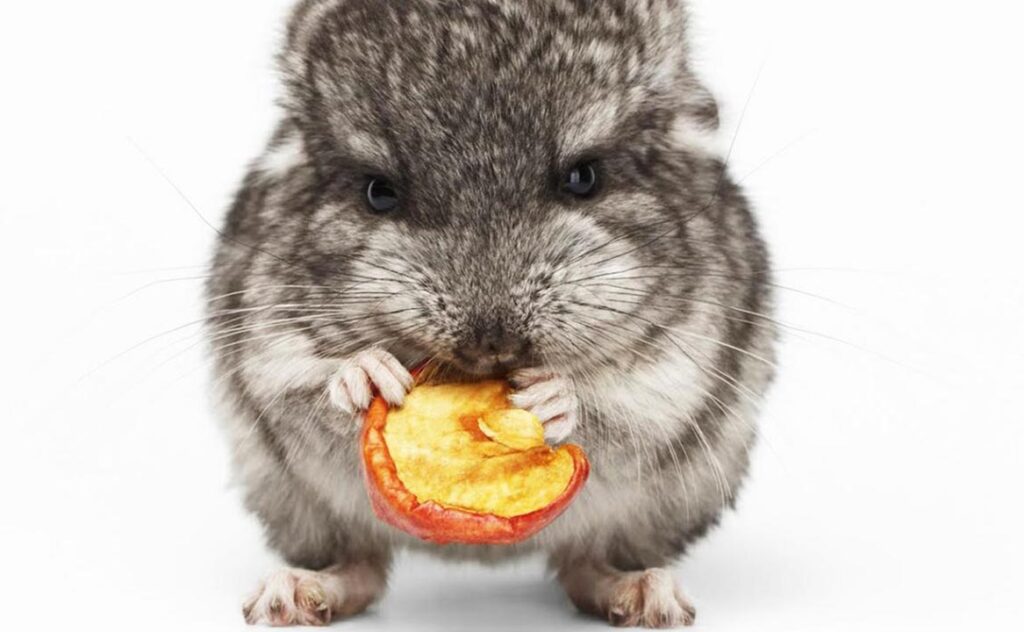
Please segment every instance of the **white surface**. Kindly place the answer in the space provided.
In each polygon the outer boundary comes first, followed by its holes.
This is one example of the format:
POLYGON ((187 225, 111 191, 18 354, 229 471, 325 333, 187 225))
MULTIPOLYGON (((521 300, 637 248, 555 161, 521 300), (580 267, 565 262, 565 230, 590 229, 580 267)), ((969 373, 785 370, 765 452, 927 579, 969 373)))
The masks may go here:
MULTIPOLYGON (((708 80, 724 102, 727 133, 735 133, 747 96, 751 101, 736 138, 733 167, 758 203, 780 272, 782 321, 844 341, 791 331, 781 356, 782 374, 763 419, 765 436, 739 510, 678 569, 698 605, 700 630, 1020 630, 1024 523, 1020 498, 1024 356, 1021 230, 1022 121, 1020 7, 1002 0, 961 3, 924 1, 700 0, 697 47, 708 80)), ((286 2, 98 0, 0 3, 0 350, 0 415, 0 599, 4 629, 240 629, 239 600, 275 562, 227 485, 226 452, 208 406, 198 332, 199 296, 200 276, 214 236, 142 155, 148 153, 209 219, 217 222, 244 167, 263 143, 273 121, 271 54, 286 2)), ((343 629, 603 628, 572 615, 538 563, 499 571, 445 566, 420 558, 402 561, 385 603, 343 629)))

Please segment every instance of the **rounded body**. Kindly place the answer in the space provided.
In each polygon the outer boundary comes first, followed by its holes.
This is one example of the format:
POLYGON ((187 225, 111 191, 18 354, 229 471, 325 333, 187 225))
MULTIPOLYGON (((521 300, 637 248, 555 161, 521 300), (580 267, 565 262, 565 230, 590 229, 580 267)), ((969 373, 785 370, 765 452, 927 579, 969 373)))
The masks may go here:
POLYGON ((737 496, 756 437, 756 405, 771 380, 774 334, 769 259, 746 200, 729 177, 724 159, 708 142, 718 125, 716 104, 691 72, 685 41, 686 15, 679 2, 612 1, 577 11, 576 3, 534 0, 384 3, 367 0, 307 0, 295 11, 281 63, 287 89, 281 126, 247 177, 226 222, 209 283, 209 334, 238 480, 273 546, 293 564, 312 569, 389 556, 395 546, 417 546, 448 556, 494 560, 541 549, 556 561, 586 557, 626 570, 664 566, 710 528, 737 496), (591 462, 590 481, 575 502, 552 525, 525 543, 512 546, 434 546, 420 543, 376 519, 363 485, 359 446, 362 412, 345 412, 332 405, 327 386, 345 359, 368 348, 385 350, 408 368, 430 359, 462 376, 492 377, 536 366, 560 378, 575 402, 569 440, 583 447, 591 462))

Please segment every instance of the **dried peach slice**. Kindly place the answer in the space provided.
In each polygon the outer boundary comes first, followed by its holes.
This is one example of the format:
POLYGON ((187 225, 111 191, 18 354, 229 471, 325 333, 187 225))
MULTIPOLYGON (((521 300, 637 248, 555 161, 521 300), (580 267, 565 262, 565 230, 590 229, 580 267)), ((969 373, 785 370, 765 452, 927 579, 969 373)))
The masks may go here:
POLYGON ((362 444, 363 461, 370 499, 379 518, 421 539, 441 543, 508 544, 525 540, 544 528, 562 513, 580 491, 589 473, 589 464, 581 448, 571 445, 552 447, 546 445, 540 421, 529 412, 512 409, 508 399, 509 387, 505 382, 492 381, 475 384, 419 385, 409 393, 403 406, 392 410, 382 398, 375 399, 367 415, 362 444))

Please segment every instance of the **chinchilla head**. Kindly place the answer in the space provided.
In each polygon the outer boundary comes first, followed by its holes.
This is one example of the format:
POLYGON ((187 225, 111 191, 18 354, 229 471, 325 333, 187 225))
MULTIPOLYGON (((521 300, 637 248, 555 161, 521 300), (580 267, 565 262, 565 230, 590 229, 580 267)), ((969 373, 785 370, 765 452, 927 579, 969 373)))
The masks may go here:
POLYGON ((715 300, 760 248, 741 199, 708 141, 717 129, 717 105, 694 77, 687 57, 685 7, 673 0, 307 0, 294 12, 281 62, 286 82, 286 124, 264 161, 264 177, 284 182, 276 215, 260 218, 262 249, 286 254, 275 281, 296 289, 289 299, 320 310, 308 323, 322 350, 339 354, 377 343, 411 362, 431 357, 473 374, 493 373, 532 363, 571 371, 655 355, 666 342, 659 336, 715 300))

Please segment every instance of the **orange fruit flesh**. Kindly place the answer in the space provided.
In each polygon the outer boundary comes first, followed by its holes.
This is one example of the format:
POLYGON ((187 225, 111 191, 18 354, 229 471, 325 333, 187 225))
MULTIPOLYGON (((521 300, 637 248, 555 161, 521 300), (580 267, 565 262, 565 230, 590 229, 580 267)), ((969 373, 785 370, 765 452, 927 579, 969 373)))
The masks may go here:
POLYGON ((529 412, 511 409, 508 400, 509 388, 503 381, 469 385, 457 384, 418 387, 408 395, 403 407, 389 412, 384 437, 399 480, 422 503, 433 502, 445 507, 506 518, 521 516, 549 507, 565 493, 574 476, 576 465, 570 450, 547 447, 541 422, 529 412))

